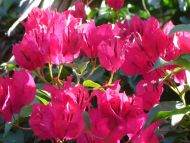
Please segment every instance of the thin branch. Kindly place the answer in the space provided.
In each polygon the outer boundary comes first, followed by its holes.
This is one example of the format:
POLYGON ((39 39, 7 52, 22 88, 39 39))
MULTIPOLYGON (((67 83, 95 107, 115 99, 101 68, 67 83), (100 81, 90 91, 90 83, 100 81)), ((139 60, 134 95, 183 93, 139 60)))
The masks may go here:
POLYGON ((152 16, 151 15, 149 11, 146 6, 145 0, 142 0, 142 4, 144 9, 148 15, 148 16, 152 16))

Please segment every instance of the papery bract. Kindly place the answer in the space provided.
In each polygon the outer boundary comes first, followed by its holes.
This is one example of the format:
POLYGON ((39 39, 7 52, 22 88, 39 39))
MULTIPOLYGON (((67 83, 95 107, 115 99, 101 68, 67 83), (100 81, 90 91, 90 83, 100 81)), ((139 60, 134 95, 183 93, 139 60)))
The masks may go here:
POLYGON ((123 6, 124 2, 124 0, 106 0, 106 1, 108 5, 116 10, 118 10, 123 6))
POLYGON ((19 71, 15 71, 15 72, 12 79, 11 83, 14 90, 14 96, 12 98, 12 106, 15 107, 11 110, 15 113, 18 113, 21 109, 22 107, 31 103, 35 96, 36 92, 36 87, 35 82, 33 78, 30 73, 27 72, 23 70, 19 71))
POLYGON ((81 49, 82 53, 85 53, 83 54, 90 58, 93 58, 97 56, 98 48, 98 44, 99 44, 101 39, 97 34, 97 27, 96 27, 94 22, 92 21, 89 22, 85 24, 81 25, 80 29, 83 37, 81 43, 81 49))
POLYGON ((12 109, 11 100, 11 95, 13 91, 12 86, 10 86, 10 81, 8 77, 6 79, 0 78, 0 112, 5 121, 10 121, 13 114, 13 113, 11 109, 12 109))
POLYGON ((132 139, 131 143, 158 143, 160 142, 160 138, 156 135, 155 130, 160 124, 158 123, 154 123, 152 124, 145 129, 143 129, 132 139))
POLYGON ((14 45, 13 47, 13 51, 12 52, 15 57, 16 63, 21 67, 25 68, 29 70, 34 70, 38 67, 42 67, 44 64, 44 60, 43 55, 44 54, 40 53, 40 49, 38 48, 38 44, 36 40, 34 39, 34 35, 28 34, 26 34, 23 38, 22 42, 19 43, 14 45))
POLYGON ((112 30, 112 25, 108 24, 106 24, 98 27, 98 31, 99 31, 98 35, 100 36, 102 40, 100 42, 98 46, 98 56, 100 63, 106 70, 111 71, 114 73, 115 72, 120 68, 123 63, 125 59, 124 45, 124 41, 117 35, 114 35, 114 27, 112 30))
POLYGON ((136 96, 141 97, 143 100, 143 108, 146 110, 150 110, 153 106, 155 104, 159 103, 160 97, 163 91, 163 86, 162 88, 163 84, 161 83, 156 83, 156 81, 152 81, 150 82, 145 80, 141 80, 140 83, 139 81, 136 87, 136 96))
POLYGON ((83 2, 81 1, 76 1, 75 4, 75 10, 72 10, 70 11, 73 16, 77 18, 80 18, 85 19, 86 18, 86 14, 83 2))
MULTIPOLYGON (((97 96, 98 100, 98 110, 99 118, 101 119, 97 119, 96 124, 100 124, 102 123, 101 127, 103 127, 104 125, 105 131, 103 128, 97 129, 93 132, 97 135, 101 137, 107 136, 106 140, 110 140, 107 142, 116 142, 121 139, 124 135, 128 134, 130 138, 132 137, 141 129, 145 122, 146 116, 143 111, 142 107, 142 103, 141 99, 137 97, 134 98, 126 96, 127 95, 123 93, 119 93, 118 88, 116 85, 112 90, 112 88, 108 88, 105 92, 101 91, 94 91, 93 95, 94 94, 97 96), (131 124, 135 125, 135 127, 133 126, 132 128, 131 124)), ((98 114, 97 116, 94 118, 98 118, 98 114)))
POLYGON ((43 90, 45 90, 51 94, 51 101, 47 106, 43 105, 42 108, 41 105, 35 105, 30 119, 30 124, 36 135, 45 140, 48 139, 54 138, 54 139, 58 138, 71 139, 77 138, 81 133, 85 126, 83 118, 82 113, 86 108, 89 104, 90 100, 87 90, 81 85, 71 85, 71 79, 69 76, 68 81, 65 81, 62 88, 58 89, 55 87, 50 85, 46 85, 43 90), (47 122, 47 125, 46 130, 47 128, 48 130, 51 125, 51 129, 48 134, 52 134, 52 136, 46 137, 40 130, 40 125, 45 123, 43 122, 47 122), (40 107, 44 110, 49 110, 51 113, 48 115, 41 113, 34 108, 36 108, 35 106, 40 107), (41 114, 43 117, 40 122, 40 118, 35 119, 38 114, 41 114), (47 118, 49 117, 47 116, 51 116, 50 120, 43 120, 43 118, 47 118))
POLYGON ((31 75, 27 72, 23 70, 19 71, 15 71, 15 72, 12 79, 10 79, 7 77, 4 79, 0 78, 0 97, 1 95, 0 102, 0 112, 1 112, 3 117, 5 120, 6 121, 10 121, 13 114, 18 113, 19 113, 22 107, 31 103, 34 98, 36 91, 36 86, 34 81, 31 75))
POLYGON ((189 39, 190 41, 189 35, 190 37, 190 32, 178 32, 173 34, 169 36, 169 32, 174 28, 174 24, 170 21, 168 22, 164 25, 163 30, 164 33, 167 37, 168 47, 167 45, 166 53, 163 57, 164 60, 169 61, 174 59, 183 54, 188 53, 190 52, 190 47, 188 43, 189 39))
MULTIPOLYGON (((165 48, 166 44, 166 37, 165 35, 160 28, 160 23, 156 19, 152 17, 145 21, 142 20, 137 17, 133 17, 130 24, 129 29, 129 34, 126 38, 126 50, 125 61, 121 69, 127 74, 130 75, 139 74, 144 76, 145 75, 150 71, 158 57, 159 57, 163 56, 166 50, 165 48), (162 42, 162 44, 159 43, 162 42)), ((153 80, 153 79, 157 80, 161 76, 160 71, 157 71, 153 74, 155 74, 154 78, 148 80, 153 80)))
POLYGON ((34 106, 33 104, 32 110, 32 114, 31 114, 29 122, 32 129, 37 136, 44 140, 50 139, 54 138, 54 130, 53 123, 54 121, 53 114, 52 110, 51 105, 46 105, 48 106, 41 104, 35 104, 34 106))
POLYGON ((90 98, 87 90, 81 85, 78 85, 70 89, 65 91, 65 95, 66 94, 72 98, 75 103, 77 103, 82 111, 85 111, 86 107, 88 106, 90 102, 90 98))
MULTIPOLYGON (((53 101, 46 106, 47 105, 42 105, 38 104, 34 105, 31 117, 30 118, 30 125, 36 135, 42 139, 45 140, 54 138, 54 139, 58 138, 71 139, 78 137, 81 133, 84 128, 84 123, 82 115, 82 113, 80 110, 79 105, 74 102, 69 96, 65 95, 64 96, 65 97, 59 97, 63 99, 63 100, 54 97, 53 101), (44 130, 41 130, 42 126, 44 130), (48 112, 46 115, 46 111, 48 112), (43 132, 45 129, 45 133, 43 132)), ((60 95, 58 96, 63 96, 63 95, 58 94, 60 95)))
POLYGON ((65 96, 64 98, 64 102, 59 102, 61 103, 55 102, 56 98, 52 103, 52 105, 54 117, 54 129, 55 137, 58 138, 73 139, 79 136, 84 128, 85 127, 84 122, 82 115, 82 111, 80 109, 79 105, 74 102, 69 96, 65 96))

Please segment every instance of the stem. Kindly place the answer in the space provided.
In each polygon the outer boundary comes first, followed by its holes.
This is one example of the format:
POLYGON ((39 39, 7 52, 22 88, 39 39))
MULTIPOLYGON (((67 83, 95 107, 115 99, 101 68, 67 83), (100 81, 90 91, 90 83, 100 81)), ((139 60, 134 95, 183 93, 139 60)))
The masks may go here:
POLYGON ((142 0, 142 4, 144 9, 148 15, 148 16, 152 16, 151 15, 146 6, 145 0, 142 0))
MULTIPOLYGON (((167 80, 169 84, 169 87, 177 94, 178 94, 181 100, 186 107, 185 94, 185 93, 179 91, 179 90, 174 80, 172 78, 167 80)), ((163 68, 161 68, 162 72, 164 72, 164 73, 167 77, 168 73, 166 71, 165 72, 163 68)))
POLYGON ((108 85, 111 85, 113 80, 114 74, 114 72, 112 72, 109 80, 108 85))
POLYGON ((96 59, 91 59, 92 66, 92 70, 91 71, 86 78, 86 80, 90 78, 93 74, 100 66, 101 65, 96 66, 96 59))
POLYGON ((60 76, 63 68, 63 65, 59 65, 58 68, 58 80, 60 80, 60 76))
POLYGON ((50 75, 52 82, 53 80, 53 75, 52 68, 52 64, 50 63, 48 63, 50 75))
POLYGON ((99 64, 97 67, 93 67, 91 71, 87 77, 86 80, 90 78, 93 74, 100 66, 99 64))
POLYGON ((119 20, 118 10, 115 10, 116 18, 116 22, 120 21, 119 20))
POLYGON ((42 80, 43 81, 45 81, 43 82, 49 84, 49 83, 41 73, 37 70, 35 72, 38 78, 42 80))
POLYGON ((8 123, 15 127, 20 129, 25 130, 31 131, 33 129, 29 128, 25 128, 15 124, 11 122, 8 123))
POLYGON ((184 105, 186 106, 186 102, 184 96, 184 94, 180 92, 176 84, 173 80, 170 80, 170 85, 171 83, 170 88, 177 94, 178 94, 184 105))

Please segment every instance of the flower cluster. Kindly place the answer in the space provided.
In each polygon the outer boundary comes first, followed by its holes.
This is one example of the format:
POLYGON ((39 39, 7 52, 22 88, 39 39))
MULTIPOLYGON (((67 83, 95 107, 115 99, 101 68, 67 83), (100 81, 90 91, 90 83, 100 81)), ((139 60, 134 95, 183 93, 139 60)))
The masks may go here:
MULTIPOLYGON (((160 82, 159 79, 166 75, 166 71, 172 71, 177 66, 166 66, 161 69, 152 70, 153 66, 159 57, 167 61, 173 60, 180 55, 190 52, 190 46, 188 42, 190 39, 190 34, 186 32, 181 32, 168 36, 169 32, 174 26, 171 21, 167 23, 161 28, 160 22, 151 16, 148 20, 143 20, 136 16, 132 17, 131 22, 125 21, 124 23, 118 22, 114 24, 104 24, 97 27, 93 20, 83 23, 81 22, 86 16, 82 2, 76 2, 76 10, 71 10, 60 13, 56 11, 53 12, 48 9, 43 11, 37 8, 33 9, 29 16, 27 21, 23 23, 25 30, 25 34, 21 42, 13 45, 13 53, 17 63, 23 70, 16 71, 12 77, 0 78, 0 111, 3 118, 8 122, 14 114, 19 113, 22 107, 31 103, 35 97, 36 91, 35 81, 29 72, 38 71, 43 68, 48 64, 58 66, 65 64, 69 64, 79 57, 86 56, 91 60, 98 59, 99 64, 113 75, 119 70, 123 71, 127 75, 139 75, 143 78, 137 83, 135 95, 128 96, 125 92, 121 92, 119 81, 112 82, 112 77, 109 82, 102 85, 98 88, 93 89, 93 91, 87 90, 80 82, 76 84, 72 82, 71 76, 65 81, 61 82, 58 76, 42 88, 50 95, 50 100, 46 105, 41 103, 36 103, 32 105, 32 113, 29 120, 29 123, 35 135, 44 140, 52 139, 59 140, 69 140, 74 139, 79 143, 117 143, 126 135, 132 143, 158 143, 160 139, 155 133, 155 129, 160 125, 160 121, 155 123, 144 129, 144 127, 147 117, 147 113, 155 104, 159 103, 163 90, 164 82, 160 82), (87 128, 85 114, 88 114, 89 124, 87 128), (96 100, 95 104, 91 101, 96 100)), ((186 78, 183 70, 172 77, 178 84, 183 84, 186 78)), ((125 1, 107 0, 107 3, 116 10, 120 9, 125 1)))

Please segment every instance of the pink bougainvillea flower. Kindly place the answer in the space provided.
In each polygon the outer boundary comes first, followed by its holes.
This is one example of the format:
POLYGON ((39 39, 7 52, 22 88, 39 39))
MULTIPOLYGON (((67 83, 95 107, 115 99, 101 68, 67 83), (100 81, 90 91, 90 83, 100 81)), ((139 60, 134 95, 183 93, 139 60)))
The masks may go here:
POLYGON ((53 124, 55 121, 54 122, 53 112, 51 106, 52 105, 46 105, 48 106, 41 104, 34 104, 32 107, 32 114, 31 114, 29 122, 32 129, 37 136, 44 140, 50 139, 54 138, 54 129, 53 124))
POLYGON ((27 21, 22 23, 23 24, 25 28, 25 32, 28 33, 30 31, 38 30, 42 31, 44 31, 42 30, 47 31, 47 28, 51 22, 52 16, 53 16, 50 10, 51 9, 48 9, 44 11, 42 11, 42 10, 38 8, 34 8, 29 14, 27 21))
POLYGON ((34 98, 36 91, 36 86, 34 81, 31 75, 27 72, 23 70, 19 71, 15 71, 15 72, 12 79, 7 78, 3 79, 1 77, 0 82, 0 105, 0 111, 5 121, 10 121, 13 114, 15 113, 19 113, 22 107, 31 103, 34 98))
POLYGON ((190 37, 190 32, 178 32, 173 34, 169 36, 169 33, 175 25, 170 21, 168 22, 164 25, 163 30, 164 34, 167 36, 168 47, 167 45, 166 54, 162 57, 167 61, 169 61, 174 59, 183 54, 189 53, 190 51, 190 47, 188 43, 189 39, 190 41, 189 35, 190 37))
POLYGON ((77 18, 80 18, 85 19, 86 18, 86 14, 83 2, 79 0, 80 1, 76 1, 75 4, 75 10, 72 10, 70 11, 73 16, 77 18))
POLYGON ((52 12, 48 10, 43 11, 35 7, 32 11, 27 20, 24 24, 26 32, 21 42, 13 47, 13 54, 15 57, 17 62, 20 66, 30 70, 34 70, 38 67, 42 67, 46 63, 58 64, 65 63, 69 63, 79 56, 80 48, 81 35, 79 33, 77 27, 81 24, 81 20, 73 17, 68 11, 61 13, 55 12, 57 11, 52 12))
POLYGON ((40 53, 40 49, 38 48, 38 44, 36 40, 33 38, 35 38, 34 35, 28 34, 27 34, 23 37, 22 42, 19 43, 14 45, 13 47, 13 51, 12 52, 15 57, 17 64, 21 67, 25 68, 29 70, 34 70, 38 67, 42 67, 44 64, 44 58, 42 53, 40 53))
POLYGON ((160 124, 161 123, 156 123, 158 122, 154 123, 149 126, 145 129, 143 129, 133 138, 132 139, 131 143, 158 143, 160 142, 160 138, 156 135, 155 130, 160 124))
POLYGON ((71 82, 72 78, 70 77, 68 77, 67 81, 64 81, 62 89, 61 86, 59 91, 56 87, 48 85, 47 84, 44 88, 44 90, 48 91, 51 94, 52 98, 52 102, 64 102, 65 96, 67 96, 71 98, 76 104, 78 104, 79 107, 81 111, 85 111, 86 107, 88 107, 90 103, 91 98, 88 93, 88 91, 84 88, 85 87, 79 84, 80 85, 72 85, 71 82))
POLYGON ((124 2, 124 0, 106 0, 107 4, 112 8, 116 10, 118 10, 123 6, 124 2))
POLYGON ((110 24, 106 24, 98 27, 98 31, 99 31, 98 35, 100 36, 102 40, 100 42, 98 46, 98 56, 101 66, 103 66, 106 70, 111 71, 114 73, 115 72, 120 68, 123 63, 125 59, 124 45, 124 41, 117 35, 114 35, 114 29, 112 29, 112 25, 110 24))
POLYGON ((122 23, 123 22, 116 22, 115 25, 115 31, 114 29, 115 34, 113 35, 117 35, 121 37, 121 39, 126 40, 124 39, 128 36, 129 32, 129 25, 127 20, 122 23))
POLYGON ((84 128, 84 121, 82 115, 82 111, 80 108, 79 104, 75 102, 72 98, 64 93, 64 91, 54 88, 50 89, 53 93, 52 98, 52 102, 50 102, 47 106, 45 105, 41 105, 37 104, 33 106, 32 114, 30 118, 30 125, 32 128, 35 134, 41 138, 41 139, 45 140, 54 138, 55 139, 59 138, 62 139, 73 139, 79 136, 84 128), (41 128, 44 126, 46 128, 42 128, 46 130, 45 134, 41 128), (46 114, 46 112, 47 111, 50 113, 46 114))
MULTIPOLYGON (((151 71, 152 68, 157 59, 160 57, 165 60, 168 61, 172 60, 181 55, 190 52, 190 47, 187 41, 189 41, 189 36, 190 34, 187 32, 178 32, 170 36, 168 36, 168 35, 170 31, 174 26, 170 21, 166 24, 165 24, 163 29, 164 30, 160 29, 160 25, 159 21, 152 17, 145 21, 137 17, 133 17, 130 22, 128 33, 128 36, 124 39, 126 40, 125 61, 121 69, 128 75, 133 75, 138 74, 143 76, 147 81, 158 80, 160 77, 165 76, 164 72, 158 69, 151 71)), ((183 84, 185 80, 185 75, 183 71, 174 76, 174 80, 178 83, 183 84)), ((164 69, 172 71, 176 66, 165 66, 164 69)))
POLYGON ((133 32, 136 33, 136 32, 140 34, 141 36, 143 34, 145 25, 146 23, 147 22, 141 19, 137 16, 133 16, 131 20, 130 19, 130 24, 129 29, 130 33, 129 34, 133 32))
POLYGON ((11 95, 13 91, 12 86, 10 86, 10 79, 7 77, 6 79, 0 78, 0 112, 5 121, 10 121, 13 114, 11 110, 12 106, 11 105, 11 95))
MULTIPOLYGON (((188 42, 190 39, 190 32, 178 32, 171 35, 169 35, 169 31, 170 32, 173 27, 174 29, 174 24, 170 21, 164 25, 163 30, 164 33, 167 37, 167 46, 165 55, 161 57, 165 60, 168 61, 169 61, 173 60, 183 54, 186 54, 190 52, 190 47, 188 43, 190 42, 188 42)), ((174 75, 173 77, 176 83, 184 84, 186 79, 185 72, 186 71, 181 71, 174 75)), ((165 66, 165 69, 172 71, 174 71, 172 70, 178 66, 165 66)))
POLYGON ((77 103, 82 111, 85 111, 86 107, 89 105, 91 97, 90 99, 89 96, 89 95, 87 90, 81 85, 78 85, 70 89, 65 91, 66 94, 72 98, 75 103, 77 103))
POLYGON ((91 21, 85 24, 81 25, 80 29, 83 37, 81 43, 82 43, 81 45, 81 49, 82 53, 85 53, 83 54, 90 58, 93 58, 97 56, 98 48, 98 44, 99 44, 101 39, 97 34, 97 27, 95 25, 94 21, 91 21))
POLYGON ((82 112, 80 109, 79 105, 74 102, 69 96, 65 96, 65 100, 64 103, 58 104, 57 103, 53 104, 55 120, 56 123, 54 124, 55 128, 56 137, 58 138, 73 139, 79 136, 84 128, 85 126, 84 121, 82 116, 82 112))
POLYGON ((103 115, 100 110, 96 109, 93 109, 89 111, 89 115, 91 124, 92 125, 91 134, 90 133, 86 133, 80 134, 82 135, 77 138, 77 143, 119 143, 120 139, 121 138, 122 138, 124 133, 123 130, 124 130, 122 126, 122 129, 120 125, 119 124, 117 130, 115 127, 115 122, 114 118, 110 118, 103 116, 103 115))
MULTIPOLYGON (((156 19, 152 17, 145 21, 142 20, 137 17, 133 17, 130 24, 129 29, 129 34, 126 38, 127 45, 126 43, 125 61, 122 67, 122 69, 126 74, 131 75, 138 74, 142 75, 146 74, 150 71, 158 57, 161 57, 165 52, 166 41, 166 37, 165 35, 160 28, 160 23, 156 19), (161 42, 162 44, 159 43, 161 42)), ((160 77, 159 73, 156 77, 160 77)))
POLYGON ((101 124, 102 128, 96 129, 94 129, 94 134, 103 138, 103 137, 107 136, 106 140, 110 140, 107 142, 115 142, 119 140, 125 135, 127 134, 130 138, 134 136, 143 126, 145 122, 146 116, 144 113, 142 105, 142 101, 140 98, 136 97, 129 97, 124 93, 119 93, 117 85, 113 88, 109 88, 104 92, 105 91, 100 91, 98 90, 93 92, 93 95, 96 95, 98 100, 98 109, 97 114, 99 114, 94 117, 97 120, 95 124, 101 124), (132 127, 131 124, 136 125, 132 127), (101 118, 99 119, 96 118, 101 118))
POLYGON ((163 84, 161 83, 156 84, 155 80, 150 82, 145 80, 142 80, 137 84, 136 89, 136 96, 141 97, 143 100, 143 108, 146 110, 150 110, 153 106, 155 104, 159 103, 160 97, 163 91, 163 84))

